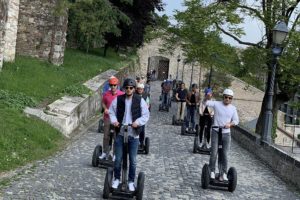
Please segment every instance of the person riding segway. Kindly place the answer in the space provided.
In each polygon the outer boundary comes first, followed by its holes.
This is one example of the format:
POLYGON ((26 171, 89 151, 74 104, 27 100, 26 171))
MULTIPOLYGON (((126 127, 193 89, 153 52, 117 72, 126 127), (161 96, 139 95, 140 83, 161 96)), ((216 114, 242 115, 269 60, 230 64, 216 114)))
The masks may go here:
POLYGON ((230 132, 230 128, 238 124, 239 120, 236 107, 231 104, 232 99, 234 95, 233 91, 230 89, 225 89, 223 93, 223 101, 207 101, 205 104, 210 107, 214 108, 215 115, 214 118, 214 123, 211 136, 211 154, 209 162, 209 165, 205 164, 202 170, 201 183, 202 181, 202 188, 207 189, 209 185, 217 186, 222 187, 227 187, 230 192, 232 192, 235 190, 237 182, 237 175, 236 171, 234 167, 231 167, 227 172, 228 158, 228 152, 230 148, 231 138, 230 132), (215 175, 215 168, 217 156, 218 158, 219 173, 215 175))
POLYGON ((125 197, 132 197, 136 196, 136 199, 142 199, 143 195, 144 182, 145 176, 143 172, 140 172, 138 177, 137 188, 135 187, 134 183, 136 168, 136 159, 139 142, 139 135, 141 131, 141 126, 145 125, 149 119, 149 111, 145 100, 138 95, 134 93, 136 82, 132 79, 125 79, 123 86, 126 90, 124 95, 118 96, 112 103, 109 109, 109 114, 111 122, 116 128, 116 134, 117 134, 114 145, 116 159, 114 163, 114 168, 108 168, 106 175, 103 192, 103 198, 109 198, 111 193, 114 198, 125 197), (128 157, 129 154, 129 168, 128 179, 127 179, 128 157), (122 180, 120 183, 121 173, 121 163, 122 165, 122 180))
MULTIPOLYGON (((186 98, 187 108, 187 115, 185 119, 186 120, 184 124, 182 124, 181 133, 183 135, 193 135, 197 133, 196 129, 195 118, 195 114, 196 108, 200 101, 200 96, 198 90, 197 92, 198 88, 197 84, 192 84, 192 88, 190 92, 189 91, 186 98), (191 121, 191 125, 190 127, 190 123, 191 121)), ((197 128, 198 130, 198 126, 197 124, 197 128)))
MULTIPOLYGON (((139 144, 138 153, 141 154, 148 154, 149 152, 150 144, 150 140, 147 136, 145 139, 145 126, 142 126, 142 130, 139 136, 139 144)), ((142 97, 146 102, 149 110, 150 112, 150 99, 147 93, 144 92, 144 84, 137 84, 136 91, 136 93, 142 97)))
POLYGON ((176 91, 176 95, 175 95, 177 102, 177 116, 173 115, 172 120, 172 125, 177 125, 181 126, 185 121, 184 119, 184 115, 186 104, 186 99, 188 91, 187 90, 185 87, 185 84, 182 82, 179 89, 176 91))
POLYGON ((103 146, 99 145, 96 146, 93 154, 92 165, 95 167, 99 165, 108 166, 112 164, 113 160, 113 156, 108 156, 112 146, 112 141, 114 137, 114 130, 110 125, 109 110, 108 110, 110 106, 112 101, 118 96, 124 94, 123 92, 117 89, 118 83, 119 85, 119 81, 116 77, 112 76, 113 77, 110 77, 108 81, 110 89, 106 91, 103 95, 102 102, 102 107, 104 111, 103 120, 103 133, 104 131, 103 140, 103 146))
POLYGON ((207 101, 212 99, 212 91, 210 88, 206 88, 204 92, 205 94, 203 101, 201 101, 199 108, 199 113, 200 117, 199 121, 200 127, 200 133, 197 132, 197 133, 194 139, 194 144, 193 153, 208 154, 209 156, 210 152, 210 148, 208 148, 208 146, 210 139, 211 126, 212 124, 214 112, 212 108, 205 105, 207 101), (200 140, 200 144, 199 146, 199 142, 200 140))
POLYGON ((165 80, 162 85, 162 102, 159 106, 159 111, 167 111, 168 113, 169 109, 171 103, 170 96, 170 92, 172 88, 172 83, 167 80, 165 80))

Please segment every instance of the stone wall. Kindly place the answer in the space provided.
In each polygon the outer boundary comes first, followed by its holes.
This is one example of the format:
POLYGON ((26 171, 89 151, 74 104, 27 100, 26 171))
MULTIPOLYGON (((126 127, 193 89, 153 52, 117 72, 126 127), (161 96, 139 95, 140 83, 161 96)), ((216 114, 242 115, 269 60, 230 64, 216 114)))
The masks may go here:
POLYGON ((99 91, 102 91, 102 88, 106 80, 112 75, 117 76, 122 83, 124 78, 129 77, 135 77, 136 75, 135 71, 138 67, 138 63, 134 61, 127 66, 122 68, 118 71, 113 70, 109 70, 100 74, 89 80, 83 84, 87 87, 92 91, 92 95, 84 95, 81 97, 75 97, 65 96, 48 105, 45 109, 35 108, 27 108, 23 111, 28 115, 37 117, 45 121, 52 126, 61 132, 68 138, 74 130, 81 124, 86 122, 92 117, 100 114, 101 106, 101 101, 102 97, 99 91))
POLYGON ((39 58, 50 61, 54 64, 59 65, 63 63, 64 52, 65 48, 66 39, 67 23, 67 17, 61 16, 57 16, 54 14, 56 6, 57 0, 50 0, 46 1, 36 0, 20 0, 20 12, 17 42, 17 54, 23 55, 27 55, 39 58))
POLYGON ((5 31, 4 42, 5 40, 4 47, 4 61, 14 61, 16 52, 16 43, 18 26, 19 8, 19 0, 9 0, 8 2, 8 6, 7 21, 5 27, 5 31))
POLYGON ((292 183, 294 185, 300 190, 300 161, 294 158, 287 153, 276 147, 263 142, 261 142, 261 138, 240 127, 236 127, 232 129, 232 135, 233 139, 237 141, 240 145, 255 155, 273 169, 273 171, 277 174, 288 183, 292 183))

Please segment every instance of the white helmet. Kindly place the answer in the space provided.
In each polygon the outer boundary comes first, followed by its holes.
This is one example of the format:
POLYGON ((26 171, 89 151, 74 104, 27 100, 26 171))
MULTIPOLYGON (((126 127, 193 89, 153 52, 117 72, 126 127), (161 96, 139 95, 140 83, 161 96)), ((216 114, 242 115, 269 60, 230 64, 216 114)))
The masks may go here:
POLYGON ((225 95, 232 96, 233 98, 234 94, 233 91, 230 89, 225 89, 223 93, 223 95, 225 95))
POLYGON ((144 89, 144 84, 140 83, 138 83, 136 88, 140 88, 144 89))

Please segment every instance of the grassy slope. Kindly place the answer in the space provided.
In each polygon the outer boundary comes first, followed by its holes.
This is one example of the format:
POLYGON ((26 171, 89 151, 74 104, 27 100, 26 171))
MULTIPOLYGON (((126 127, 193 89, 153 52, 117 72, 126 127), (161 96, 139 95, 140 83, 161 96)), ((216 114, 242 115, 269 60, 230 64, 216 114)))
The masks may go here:
MULTIPOLYGON (((31 58, 19 56, 16 59, 15 63, 5 63, 3 70, 0 74, 0 90, 6 90, 13 94, 24 93, 25 95, 34 99, 39 103, 46 101, 52 101, 62 95, 62 91, 68 86, 84 82, 90 78, 108 69, 116 69, 124 65, 125 61, 112 52, 109 52, 106 58, 101 57, 95 54, 86 54, 82 52, 74 50, 66 50, 64 65, 59 67, 50 64, 46 62, 31 58)), ((23 165, 29 162, 40 159, 50 155, 61 147, 66 140, 60 133, 45 123, 37 119, 27 118, 20 110, 9 107, 0 96, 0 172, 6 171, 23 165)))

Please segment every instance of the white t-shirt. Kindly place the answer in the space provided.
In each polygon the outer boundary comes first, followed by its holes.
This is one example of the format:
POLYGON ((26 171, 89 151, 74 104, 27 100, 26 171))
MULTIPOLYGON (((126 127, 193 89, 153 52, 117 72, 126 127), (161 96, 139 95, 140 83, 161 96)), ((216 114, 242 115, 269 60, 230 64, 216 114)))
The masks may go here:
MULTIPOLYGON (((214 126, 224 126, 228 123, 234 123, 234 125, 237 125, 239 122, 239 120, 236 107, 231 104, 226 105, 221 101, 208 101, 207 100, 206 105, 213 108, 214 110, 214 126)), ((222 133, 230 133, 230 129, 224 129, 223 128, 222 133)), ((218 129, 214 129, 217 131, 218 131, 218 129)))

